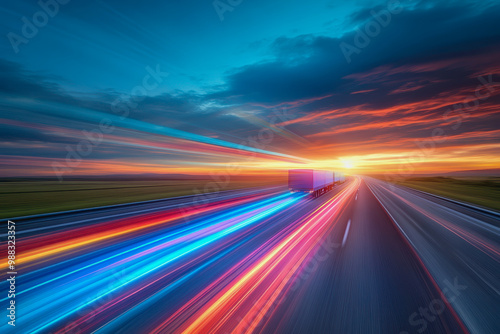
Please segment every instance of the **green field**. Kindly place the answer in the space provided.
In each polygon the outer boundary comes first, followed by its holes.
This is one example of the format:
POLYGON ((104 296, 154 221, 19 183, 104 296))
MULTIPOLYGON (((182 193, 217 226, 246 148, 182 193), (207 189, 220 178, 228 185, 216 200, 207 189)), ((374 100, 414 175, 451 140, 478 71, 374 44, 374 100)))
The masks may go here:
POLYGON ((441 196, 478 205, 484 207, 500 211, 500 177, 480 178, 471 178, 427 177, 412 177, 396 183, 398 184, 441 196))
MULTIPOLYGON (((0 182, 0 198, 2 205, 0 217, 6 218, 52 212, 69 210, 149 200, 187 195, 192 195, 198 193, 205 193, 204 189, 208 184, 207 192, 214 191, 214 179, 204 180, 162 180, 140 181, 65 181, 60 183, 56 181, 20 181, 0 182)), ((237 189, 278 184, 275 182, 254 180, 250 179, 246 180, 240 178, 230 182, 226 185, 220 185, 220 190, 237 189)))

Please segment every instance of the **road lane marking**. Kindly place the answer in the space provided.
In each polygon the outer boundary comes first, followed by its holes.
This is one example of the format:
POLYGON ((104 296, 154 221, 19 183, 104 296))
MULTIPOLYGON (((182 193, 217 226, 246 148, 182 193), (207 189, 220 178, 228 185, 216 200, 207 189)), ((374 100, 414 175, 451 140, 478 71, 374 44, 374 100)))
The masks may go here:
POLYGON ((351 221, 351 219, 348 220, 350 221, 348 221, 344 236, 342 242, 342 247, 344 247, 349 232, 351 221))

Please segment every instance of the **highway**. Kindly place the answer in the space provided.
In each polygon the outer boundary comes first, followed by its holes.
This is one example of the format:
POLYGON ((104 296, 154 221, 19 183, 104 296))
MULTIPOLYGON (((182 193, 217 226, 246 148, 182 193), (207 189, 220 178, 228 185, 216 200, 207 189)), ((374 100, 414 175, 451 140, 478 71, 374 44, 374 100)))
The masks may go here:
MULTIPOLYGON (((500 215, 370 178, 353 177, 327 194, 315 199, 300 193, 290 193, 283 187, 228 191, 205 197, 186 197, 15 219, 17 236, 16 329, 1 322, 0 331, 30 333, 398 333, 500 333, 500 215)), ((8 283, 3 278, 0 289, 8 291, 8 283)), ((3 306, 8 304, 6 296, 0 296, 3 306)), ((3 271, 7 272, 6 261, 2 261, 3 271)))
POLYGON ((417 191, 406 188, 395 187, 383 182, 371 179, 369 184, 375 194, 407 239, 411 241, 412 246, 442 291, 446 292, 449 301, 471 333, 500 333, 500 260, 500 216, 491 212, 479 210, 448 201, 417 191))

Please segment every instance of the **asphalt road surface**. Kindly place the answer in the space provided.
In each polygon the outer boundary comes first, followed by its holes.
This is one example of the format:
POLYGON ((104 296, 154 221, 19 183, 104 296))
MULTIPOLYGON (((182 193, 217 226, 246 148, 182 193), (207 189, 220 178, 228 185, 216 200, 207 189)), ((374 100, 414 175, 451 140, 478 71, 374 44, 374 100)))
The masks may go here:
MULTIPOLYGON (((1 322, 1 332, 45 333, 232 333, 500 333, 500 219, 498 214, 457 203, 405 188, 396 187, 375 179, 353 178, 317 199, 281 188, 229 191, 208 196, 187 197, 14 219, 16 226, 16 328, 1 322)), ((8 292, 10 283, 3 279, 0 290, 8 292)), ((0 298, 6 308, 9 301, 6 294, 0 298)), ((7 273, 6 261, 2 261, 2 270, 7 273)))

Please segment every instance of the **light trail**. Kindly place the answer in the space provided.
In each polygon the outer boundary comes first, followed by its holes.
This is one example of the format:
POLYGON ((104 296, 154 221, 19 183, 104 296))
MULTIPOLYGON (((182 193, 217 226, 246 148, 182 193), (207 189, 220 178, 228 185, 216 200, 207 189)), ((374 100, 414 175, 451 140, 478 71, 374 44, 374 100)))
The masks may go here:
MULTIPOLYGON (((242 326, 249 324, 248 332, 255 328, 271 305, 275 303, 277 296, 288 284, 290 279, 300 266, 305 258, 317 244, 317 240, 324 236, 325 229, 334 219, 339 209, 355 191, 359 185, 360 181, 358 178, 355 182, 336 196, 325 203, 302 221, 297 229, 253 266, 249 269, 235 282, 218 295, 208 306, 204 306, 202 312, 194 317, 191 324, 181 332, 185 333, 221 331, 229 318, 235 315, 242 304, 248 301, 249 296, 263 286, 266 279, 275 275, 267 289, 263 290, 252 308, 239 312, 244 317, 233 331, 242 332, 242 326)), ((165 331, 170 319, 154 329, 154 333, 160 333, 165 331)), ((200 296, 196 296, 194 300, 202 298, 200 296)))
MULTIPOLYGON (((37 323, 36 319, 53 318, 48 321, 44 320, 42 325, 31 328, 30 333, 43 332, 57 324, 62 320, 76 314, 90 305, 102 301, 105 297, 134 284, 138 281, 146 279, 160 270, 183 259, 201 249, 251 226, 300 200, 302 196, 296 195, 283 194, 269 199, 260 200, 257 196, 252 203, 237 206, 233 209, 224 211, 204 220, 205 224, 201 224, 197 229, 189 228, 184 234, 174 233, 176 237, 167 241, 156 238, 155 242, 140 250, 136 246, 132 252, 117 253, 121 256, 113 256, 113 261, 100 261, 97 269, 93 271, 87 271, 95 265, 85 266, 85 270, 77 269, 24 290, 32 292, 26 296, 31 301, 26 310, 30 312, 25 317, 26 321, 37 323), (67 310, 57 315, 46 316, 41 305, 49 302, 55 307, 63 307, 67 310), (32 291, 55 281, 65 279, 57 292, 49 288, 36 294, 32 291), (107 274, 113 269, 123 270, 124 275, 120 282, 113 282, 113 278, 107 274), (101 286, 108 286, 103 292, 101 286), (131 253, 126 257, 122 256, 131 253)), ((133 292, 136 287, 131 287, 133 292)))
MULTIPOLYGON (((63 254, 67 255, 69 251, 133 233, 137 235, 138 232, 158 226, 162 226, 170 222, 183 218, 189 218, 201 214, 223 209, 261 199, 267 195, 261 195, 230 201, 224 201, 213 203, 209 205, 197 205, 182 213, 177 209, 172 209, 164 212, 113 221, 91 226, 74 229, 70 235, 66 232, 62 232, 29 239, 31 240, 23 247, 19 247, 17 264, 24 264, 59 254, 63 254), (86 235, 81 237, 78 235, 86 235)), ((6 269, 8 261, 5 258, 0 267, 0 269, 6 269)))
MULTIPOLYGON (((262 191, 230 195, 226 198, 206 205, 192 206, 184 213, 181 206, 158 208, 157 212, 130 212, 129 217, 117 216, 107 211, 109 221, 93 220, 70 225, 61 220, 64 229, 52 235, 58 247, 45 246, 51 239, 51 233, 28 234, 20 240, 20 257, 41 251, 38 259, 22 262, 16 294, 16 304, 19 308, 19 329, 28 333, 58 333, 77 332, 114 333, 126 328, 133 332, 164 333, 256 333, 274 329, 287 329, 291 320, 286 317, 300 309, 307 298, 329 300, 332 295, 343 296, 343 303, 354 294, 344 290, 354 275, 376 275, 376 281, 360 281, 364 289, 393 278, 396 285, 400 261, 410 259, 399 236, 387 222, 384 209, 370 196, 358 177, 316 199, 297 193, 262 191), (367 253, 373 251, 377 254, 372 260, 383 263, 397 249, 389 271, 366 263, 367 253), (315 286, 319 277, 327 283, 328 291, 322 291, 323 285, 315 286), (373 221, 367 222, 374 211, 378 212, 373 221), (316 291, 308 297, 304 293, 310 289, 316 291), (391 244, 384 244, 388 234, 391 239, 391 244), (371 231, 371 236, 364 235, 359 231, 371 231), (311 272, 311 266, 319 266, 317 271, 311 272), (366 242, 368 237, 378 244, 366 242), (321 251, 322 260, 316 260, 321 251)), ((424 200, 410 200, 398 192, 393 200, 402 201, 401 207, 425 218, 425 223, 449 237, 467 241, 478 257, 481 253, 472 246, 486 246, 489 239, 482 238, 478 231, 471 230, 471 235, 462 232, 463 226, 443 225, 439 210, 425 210, 420 207, 424 200)), ((416 264, 424 267, 420 272, 436 275, 436 268, 424 268, 428 261, 405 263, 409 269, 416 264)), ((424 301, 429 287, 425 282, 413 295, 424 301)), ((331 305, 322 317, 338 311, 338 305, 331 305)), ((357 297, 348 304, 351 311, 362 294, 354 293, 357 297)), ((495 281, 489 276, 483 276, 484 283, 494 286, 495 281)), ((466 265, 478 275, 482 274, 472 262, 466 265)), ((407 280, 416 277, 411 271, 403 275, 407 280)), ((2 281, 0 289, 7 289, 7 281, 2 281)), ((382 299, 391 296, 391 292, 383 292, 382 299)), ((488 256, 482 256, 481 261, 491 261, 488 256)), ((5 323, 0 325, 2 333, 7 328, 5 323)), ((409 230, 408 235, 415 237, 415 231, 409 230)), ((414 241, 420 247, 421 240, 417 237, 414 241)), ((405 314, 404 322, 411 313, 405 314)))

